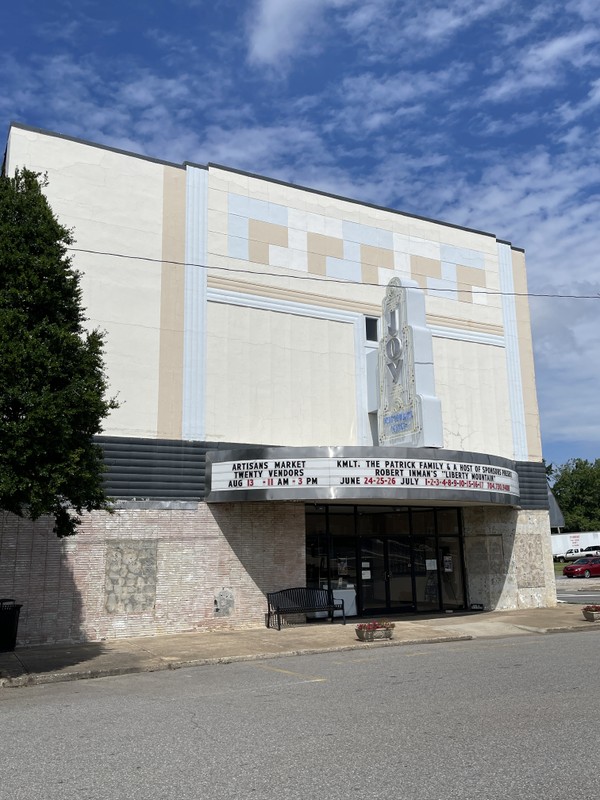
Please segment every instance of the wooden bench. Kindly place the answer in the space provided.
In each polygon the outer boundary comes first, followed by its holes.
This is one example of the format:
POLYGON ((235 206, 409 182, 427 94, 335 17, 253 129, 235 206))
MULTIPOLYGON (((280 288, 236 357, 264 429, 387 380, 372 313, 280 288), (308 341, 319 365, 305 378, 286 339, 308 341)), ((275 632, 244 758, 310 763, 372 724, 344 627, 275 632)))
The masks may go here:
POLYGON ((346 625, 344 603, 344 599, 336 600, 333 596, 333 592, 327 589, 299 587, 280 590, 276 592, 267 593, 268 612, 267 619, 267 627, 271 627, 271 622, 274 618, 277 623, 277 629, 281 630, 281 620, 283 614, 300 614, 326 611, 333 623, 334 611, 342 611, 343 623, 346 625))

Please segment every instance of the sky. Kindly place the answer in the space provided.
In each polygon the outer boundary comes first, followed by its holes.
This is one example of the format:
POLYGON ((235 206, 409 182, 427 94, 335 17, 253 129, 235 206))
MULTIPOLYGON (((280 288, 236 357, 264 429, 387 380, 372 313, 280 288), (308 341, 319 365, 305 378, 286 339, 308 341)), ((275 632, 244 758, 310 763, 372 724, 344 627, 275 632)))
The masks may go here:
POLYGON ((0 60, 0 129, 6 133, 11 120, 173 162, 214 163, 491 233, 526 251, 543 452, 546 462, 559 465, 572 458, 600 459, 600 43, 600 1, 584 0, 320 0, 25 0, 7 5, 2 12, 4 34, 0 60))

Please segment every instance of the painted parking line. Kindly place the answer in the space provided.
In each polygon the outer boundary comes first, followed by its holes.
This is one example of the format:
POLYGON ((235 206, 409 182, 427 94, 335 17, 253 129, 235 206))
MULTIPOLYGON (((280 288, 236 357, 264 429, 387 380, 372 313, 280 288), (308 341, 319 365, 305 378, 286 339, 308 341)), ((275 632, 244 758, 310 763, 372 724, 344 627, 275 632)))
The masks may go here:
POLYGON ((258 663, 253 663, 252 666, 256 668, 279 673, 297 678, 302 682, 308 683, 313 682, 325 682, 328 680, 324 677, 316 676, 308 676, 304 674, 289 670, 274 667, 266 664, 258 663))

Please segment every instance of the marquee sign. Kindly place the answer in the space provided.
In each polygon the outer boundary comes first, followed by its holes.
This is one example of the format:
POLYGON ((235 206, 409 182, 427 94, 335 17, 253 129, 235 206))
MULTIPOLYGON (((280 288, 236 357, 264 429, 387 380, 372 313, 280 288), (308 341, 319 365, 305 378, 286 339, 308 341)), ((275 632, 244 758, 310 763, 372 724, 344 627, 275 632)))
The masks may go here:
POLYGON ((501 465, 438 458, 388 457, 273 457, 219 461, 212 459, 208 501, 228 500, 244 494, 244 499, 297 499, 349 497, 361 498, 389 496, 391 503, 410 495, 416 490, 425 490, 428 498, 451 496, 457 501, 463 496, 471 495, 484 501, 483 494, 496 496, 499 502, 509 502, 519 495, 518 474, 513 470, 501 465))

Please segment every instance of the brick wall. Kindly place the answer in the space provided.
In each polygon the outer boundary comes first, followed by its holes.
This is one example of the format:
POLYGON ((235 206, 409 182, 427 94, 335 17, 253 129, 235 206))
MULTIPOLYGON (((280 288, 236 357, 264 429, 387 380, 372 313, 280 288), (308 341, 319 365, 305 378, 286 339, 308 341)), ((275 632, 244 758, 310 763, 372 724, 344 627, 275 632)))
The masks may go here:
POLYGON ((142 508, 131 502, 110 515, 98 511, 85 516, 78 536, 59 541, 52 532, 52 521, 46 519, 33 523, 2 512, 0 516, 0 594, 23 604, 19 627, 19 644, 31 644, 66 641, 99 641, 121 637, 222 628, 258 627, 264 624, 265 592, 289 586, 305 584, 305 529, 303 504, 267 503, 191 505, 186 508, 142 508))

